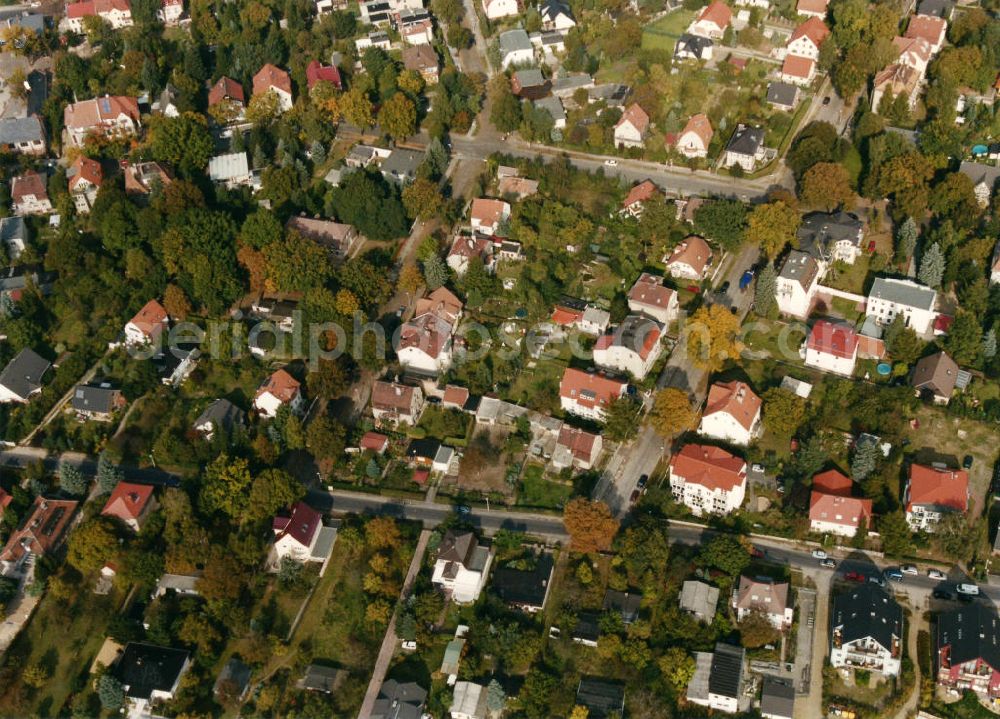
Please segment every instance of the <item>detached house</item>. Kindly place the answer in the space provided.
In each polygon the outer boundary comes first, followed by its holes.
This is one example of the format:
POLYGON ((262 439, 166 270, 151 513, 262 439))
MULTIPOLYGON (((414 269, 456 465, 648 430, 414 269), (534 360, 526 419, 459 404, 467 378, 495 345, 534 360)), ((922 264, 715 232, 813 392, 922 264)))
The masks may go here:
POLYGON ((432 46, 428 44, 420 44, 404 48, 402 58, 405 69, 418 72, 427 84, 437 84, 439 77, 439 62, 438 57, 432 46))
POLYGON ((23 175, 13 178, 11 185, 11 195, 15 212, 20 215, 47 214, 52 212, 53 208, 48 195, 45 180, 38 172, 29 172, 23 175))
POLYGON ((269 92, 274 92, 278 99, 279 112, 285 112, 293 107, 293 100, 291 80, 289 74, 272 64, 267 62, 253 77, 253 96, 263 95, 269 92))
POLYGON ((714 133, 710 121, 706 115, 699 113, 691 117, 684 128, 678 136, 674 146, 677 152, 689 158, 705 158, 714 133))
POLYGON ((913 68, 922 78, 926 73, 927 67, 933 56, 931 45, 922 37, 911 38, 898 36, 893 39, 893 45, 900 52, 896 63, 913 68))
POLYGON ((35 395, 41 393, 43 377, 52 364, 29 348, 25 347, 0 371, 0 403, 26 403, 35 395))
POLYGON ((910 18, 904 37, 909 38, 919 38, 927 41, 931 49, 932 54, 937 54, 943 46, 946 34, 948 23, 944 18, 924 15, 915 15, 910 18))
POLYGON ((211 441, 217 431, 226 436, 234 429, 245 425, 245 412, 224 397, 212 401, 194 422, 193 429, 197 432, 207 441, 211 441))
POLYGON ((937 315, 936 308, 937 292, 931 288, 919 284, 911 280, 878 277, 874 281, 868 297, 865 316, 873 318, 880 326, 889 326, 898 313, 904 317, 905 324, 923 338, 927 339, 933 336, 934 324, 937 315))
MULTIPOLYGON (((502 68, 506 70, 512 66, 520 66, 532 63, 534 59, 534 48, 526 31, 520 28, 501 32, 498 39, 502 68)), ((512 0, 492 0, 495 2, 517 4, 512 0)))
POLYGON ((830 662, 833 667, 851 667, 878 672, 886 676, 898 676, 900 672, 903 636, 903 610, 891 595, 875 584, 865 583, 844 594, 834 597, 830 623, 830 662))
POLYGON ((293 413, 299 411, 304 403, 299 382, 284 369, 279 369, 269 376, 258 389, 255 395, 253 406, 263 417, 274 418, 281 407, 288 405, 293 413))
POLYGON ((98 17, 105 21, 114 29, 119 29, 132 26, 133 20, 129 0, 80 0, 79 2, 67 3, 64 16, 59 25, 59 29, 64 32, 82 33, 84 29, 84 19, 88 17, 98 17))
POLYGON ((647 273, 642 273, 628 293, 628 306, 631 311, 645 315, 667 326, 676 319, 678 310, 677 292, 663 285, 663 278, 647 273))
POLYGON ((738 588, 734 593, 732 605, 736 612, 738 621, 742 621, 753 612, 762 612, 776 629, 783 630, 791 627, 793 616, 793 609, 789 601, 789 584, 785 582, 777 582, 767 577, 754 578, 741 575, 738 588))
POLYGON ((183 14, 183 0, 161 0, 159 9, 157 11, 157 18, 167 26, 176 26, 179 22, 183 14))
POLYGON ((139 532, 148 517, 156 508, 157 504, 153 494, 154 489, 152 486, 120 481, 115 488, 101 511, 102 516, 117 518, 134 532, 139 532))
POLYGON ((37 115, 29 115, 25 117, 12 117, 0 119, 0 146, 13 153, 31 155, 44 155, 46 151, 46 140, 44 128, 41 121, 37 115))
POLYGON ((454 271, 457 276, 462 277, 468 270, 470 261, 474 258, 479 258, 487 268, 491 268, 493 241, 489 237, 465 235, 459 234, 455 238, 446 258, 447 265, 454 271))
POLYGON ((650 180, 646 180, 632 187, 622 204, 621 214, 637 218, 641 216, 645 203, 657 198, 662 201, 663 197, 662 191, 650 180))
POLYGON ((663 347, 660 341, 664 328, 656 321, 640 315, 628 315, 612 333, 600 336, 594 346, 593 353, 594 362, 600 367, 630 374, 639 380, 647 375, 661 355, 663 347))
POLYGON ((10 534, 4 547, 0 553, 0 575, 7 576, 18 575, 32 562, 57 548, 61 542, 79 502, 71 500, 54 500, 38 496, 20 526, 10 534))
POLYGON ((317 60, 312 60, 306 67, 307 88, 311 90, 320 82, 328 82, 337 89, 342 89, 342 81, 340 73, 338 69, 335 65, 324 65, 317 60))
POLYGON ((688 701, 714 710, 732 714, 743 712, 749 709, 749 700, 745 691, 747 669, 746 664, 746 652, 744 648, 722 643, 716 643, 714 652, 695 652, 696 667, 694 674, 688 684, 686 697, 688 701))
POLYGON ((826 17, 829 0, 798 0, 796 10, 799 15, 818 18, 822 20, 826 17))
POLYGON ((212 86, 208 94, 208 109, 218 108, 212 115, 223 119, 226 123, 243 121, 246 105, 245 94, 242 85, 229 77, 223 76, 212 86))
POLYGON ((99 98, 68 104, 64 111, 64 124, 70 143, 77 147, 82 147, 89 135, 103 135, 109 137, 134 137, 140 127, 140 114, 136 98, 106 95, 99 98))
POLYGON ((742 446, 748 446, 761 430, 761 413, 762 401, 746 383, 735 381, 724 383, 715 383, 710 387, 706 404, 697 432, 704 436, 742 446))
POLYGON ((450 594, 452 600, 459 604, 475 602, 479 597, 488 577, 492 556, 490 547, 481 545, 473 532, 448 530, 442 538, 437 555, 432 576, 432 583, 450 594))
POLYGON ((816 475, 813 479, 809 515, 811 532, 822 534, 832 534, 850 538, 855 536, 863 521, 869 530, 872 525, 872 500, 855 498, 851 496, 853 481, 835 469, 816 475))
POLYGON ((672 493, 675 500, 685 505, 697 516, 704 514, 729 514, 741 506, 745 495, 747 474, 747 466, 744 460, 717 447, 707 445, 687 444, 673 456, 670 463, 669 478, 672 493))
POLYGON ((169 318, 165 309, 157 300, 149 300, 125 326, 124 330, 125 344, 128 346, 157 345, 163 333, 169 326, 169 318))
POLYGON ((690 235, 677 245, 668 256, 664 258, 665 269, 672 277, 700 282, 707 276, 713 255, 711 248, 704 239, 696 235, 690 235))
POLYGON ((70 167, 68 171, 68 189, 73 200, 76 211, 80 214, 87 214, 93 206, 103 181, 103 173, 100 163, 96 161, 81 155, 70 167))
POLYGON ((710 60, 712 56, 714 42, 710 38, 699 35, 688 33, 684 33, 678 39, 675 45, 674 54, 674 60, 710 60))
POLYGON ((814 324, 804 346, 805 352, 804 360, 806 365, 824 371, 847 376, 853 375, 858 355, 859 338, 857 332, 847 324, 833 322, 821 319, 814 324))
POLYGON ((358 244, 360 237, 355 227, 349 224, 301 216, 290 217, 285 227, 294 230, 303 237, 313 241, 325 248, 333 258, 340 260, 349 257, 358 244))
POLYGON ((615 126, 614 131, 614 143, 617 148, 637 148, 642 147, 649 129, 650 117, 638 104, 634 103, 628 106, 615 126))
POLYGON ((796 55, 789 54, 785 56, 781 69, 780 78, 783 82, 798 86, 805 86, 810 84, 816 76, 816 61, 812 59, 796 55))
POLYGON ((818 263, 809 253, 798 250, 791 250, 785 260, 776 280, 776 299, 779 311, 783 314, 802 319, 808 317, 820 278, 820 268, 818 263))
POLYGON ((921 398, 932 400, 934 404, 947 405, 955 389, 960 369, 958 364, 950 357, 942 351, 932 355, 922 358, 915 364, 911 379, 911 384, 921 398))
POLYGON ((417 387, 379 380, 374 383, 371 397, 373 417, 378 425, 388 423, 397 424, 404 423, 414 427, 417 423, 424 407, 424 398, 422 390, 417 387))
POLYGON ((715 0, 705 7, 697 18, 688 28, 688 33, 716 40, 721 40, 730 24, 732 19, 732 11, 727 5, 719 0, 715 0))
POLYGON ((627 383, 598 374, 589 373, 572 368, 566 368, 560 383, 560 395, 561 407, 563 411, 597 421, 603 421, 606 408, 611 402, 624 396, 627 390, 627 383))
POLYGON ((968 689, 974 692, 981 701, 994 702, 1000 698, 1000 623, 995 608, 978 603, 971 603, 938 616, 934 652, 937 683, 943 687, 959 691, 968 689))
POLYGON ((911 111, 915 108, 922 80, 922 73, 907 64, 895 63, 883 69, 876 74, 873 80, 870 102, 873 108, 879 108, 886 93, 894 97, 903 96, 907 97, 907 106, 911 111))
POLYGON ((157 703, 170 701, 176 695, 181 679, 190 667, 190 656, 187 651, 131 641, 125 648, 112 669, 112 674, 124 687, 129 716, 138 717, 158 716, 160 712, 156 708, 157 703))
MULTIPOLYGON (((977 162, 961 162, 960 171, 972 180, 975 195, 980 207, 987 208, 1000 178, 1000 167, 995 167, 977 162)), ((1000 78, 997 83, 1000 85, 1000 78)))
POLYGON ((555 31, 566 32, 577 25, 571 9, 569 5, 561 0, 542 0, 539 6, 539 12, 541 16, 542 26, 542 31, 555 31))
POLYGON ((451 366, 453 335, 463 311, 463 303, 445 287, 441 287, 417 301, 414 317, 401 327, 396 351, 400 364, 407 370, 435 376, 447 370, 451 366))
POLYGON ((79 418, 98 421, 110 421, 116 412, 126 406, 126 398, 120 389, 113 388, 107 384, 96 385, 86 384, 76 386, 71 403, 71 407, 79 418))
POLYGON ((489 20, 495 20, 507 17, 518 15, 520 11, 520 7, 517 0, 483 0, 483 5, 486 16, 489 20))
POLYGON ((336 536, 336 529, 332 527, 324 527, 322 520, 322 515, 304 502, 300 501, 293 505, 289 517, 279 516, 272 520, 272 530, 274 534, 273 552, 277 563, 286 558, 299 562, 325 562, 330 556, 336 536))
POLYGON ((969 495, 968 473, 964 470, 955 470, 915 464, 910 464, 909 475, 903 498, 907 522, 913 531, 924 531, 933 532, 946 513, 953 512, 965 513, 968 509, 969 495))
POLYGON ((820 48, 831 33, 821 18, 811 17, 795 29, 786 45, 786 55, 808 58, 814 61, 818 60, 820 48))
POLYGON ((549 593, 554 566, 554 561, 551 553, 540 549, 534 556, 522 563, 528 566, 504 566, 495 570, 491 584, 493 591, 507 604, 529 614, 535 614, 543 610, 549 593))
POLYGON ((8 262, 15 264, 28 245, 29 237, 28 228, 24 217, 17 215, 0 218, 0 241, 6 249, 8 262))
POLYGON ((764 146, 765 132, 763 128, 757 127, 750 127, 741 123, 736 128, 726 147, 723 161, 723 165, 727 167, 738 165, 746 172, 753 172, 758 162, 763 161, 766 156, 766 150, 764 146))
POLYGON ((592 433, 564 424, 559 431, 555 448, 552 454, 552 464, 555 469, 563 469, 571 466, 581 470, 589 470, 595 466, 602 450, 603 442, 601 435, 592 433))
POLYGON ((471 203, 470 220, 471 228, 476 232, 486 235, 495 235, 504 223, 509 219, 511 212, 511 207, 508 203, 501 200, 478 198, 471 203))
POLYGON ((808 253, 825 268, 834 262, 842 262, 849 265, 853 265, 862 252, 862 247, 865 225, 855 214, 842 211, 831 213, 815 212, 804 216, 796 234, 799 250, 808 253))

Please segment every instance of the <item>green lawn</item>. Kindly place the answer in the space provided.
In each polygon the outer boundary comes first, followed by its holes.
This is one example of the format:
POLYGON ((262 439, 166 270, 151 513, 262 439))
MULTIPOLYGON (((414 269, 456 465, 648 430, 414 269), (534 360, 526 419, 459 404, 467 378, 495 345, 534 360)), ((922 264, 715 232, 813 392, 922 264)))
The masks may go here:
POLYGON ((862 294, 869 271, 870 256, 866 254, 861 254, 852 266, 840 262, 834 263, 831 270, 824 279, 824 284, 830 287, 857 294, 862 294))
POLYGON ((558 509, 562 507, 572 494, 573 486, 544 479, 544 466, 533 464, 526 468, 519 484, 519 488, 516 505, 524 507, 558 509))
POLYGON ((642 49, 654 49, 673 50, 675 42, 684 32, 695 16, 695 12, 682 8, 669 13, 658 20, 644 28, 641 45, 642 49))

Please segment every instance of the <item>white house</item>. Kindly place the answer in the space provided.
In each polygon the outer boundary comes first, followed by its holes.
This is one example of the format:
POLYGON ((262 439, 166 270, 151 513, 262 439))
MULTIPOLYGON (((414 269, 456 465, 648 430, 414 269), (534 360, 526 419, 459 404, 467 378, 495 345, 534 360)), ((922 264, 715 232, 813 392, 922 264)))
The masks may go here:
POLYGON ((401 327, 396 345, 396 351, 399 362, 405 369, 435 376, 447 370, 452 361, 453 335, 462 313, 463 305, 459 299, 444 287, 440 287, 428 296, 417 301, 414 317, 401 327))
POLYGON ((129 346, 154 345, 159 341, 163 333, 169 326, 169 319, 165 308, 156 300, 150 300, 124 327, 125 344, 129 346))
POLYGON ((777 582, 768 577, 754 578, 741 575, 739 585, 733 596, 733 607, 736 611, 738 621, 742 621, 754 611, 762 612, 776 629, 783 630, 789 628, 792 623, 794 610, 789 601, 789 584, 785 582, 777 582))
POLYGON ((675 45, 674 54, 674 60, 708 60, 712 59, 713 49, 714 43, 710 38, 689 33, 684 33, 678 39, 675 45))
POLYGON ((631 311, 645 315, 654 319, 664 325, 668 325, 676 319, 678 310, 678 302, 677 293, 663 284, 663 278, 647 273, 642 273, 628 293, 628 306, 631 311))
POLYGON ((66 32, 82 33, 84 29, 84 18, 89 17, 98 17, 105 21, 114 29, 119 29, 132 26, 133 20, 129 0, 82 0, 78 2, 67 3, 64 17, 59 23, 59 31, 66 32))
POLYGON ((695 652, 695 671, 688 684, 686 695, 687 701, 720 712, 734 714, 747 711, 750 703, 746 690, 746 652, 744 648, 719 642, 715 646, 715 652, 695 652))
POLYGON ((960 171, 972 180, 974 193, 979 204, 984 209, 988 207, 997 185, 1000 180, 1000 167, 995 167, 979 162, 963 162, 960 166, 960 171))
POLYGON ((924 38, 909 38, 898 36, 893 39, 893 45, 899 52, 898 63, 912 68, 922 76, 926 74, 927 67, 933 55, 931 45, 924 38))
POLYGON ((870 529, 872 525, 872 500, 818 491, 812 491, 810 499, 810 531, 819 534, 832 534, 853 539, 862 521, 870 529))
POLYGON ((40 393, 42 389, 42 379, 52 364, 29 348, 25 347, 0 371, 0 403, 26 403, 35 395, 40 393))
POLYGON ((53 207, 48 195, 45 181, 39 173, 33 171, 13 178, 10 191, 15 212, 19 215, 45 214, 53 212, 53 207))
POLYGON ((487 700, 488 694, 487 687, 473 682, 465 681, 457 681, 454 686, 452 703, 449 712, 450 719, 485 719, 489 714, 487 706, 487 700))
POLYGON ((479 257, 488 267, 492 260, 493 241, 487 237, 458 234, 455 238, 446 258, 446 262, 459 278, 467 272, 470 260, 479 257))
POLYGON ((450 594, 454 603, 465 604, 477 601, 487 580, 492 559, 491 549, 487 546, 480 545, 475 534, 470 531, 457 531, 448 529, 442 537, 435 562, 432 578, 432 583, 450 594))
POLYGON ((508 203, 501 200, 478 198, 471 203, 470 223, 473 230, 486 235, 494 235, 509 218, 511 213, 511 207, 508 203))
POLYGON ((834 597, 830 621, 830 664, 834 667, 855 667, 869 671, 875 671, 886 676, 898 676, 901 668, 902 647, 904 642, 902 609, 891 594, 873 583, 865 583, 834 597))
POLYGON ((404 423, 415 427, 424 406, 424 395, 419 387, 404 385, 398 383, 379 380, 373 384, 371 399, 373 416, 377 424, 391 423, 396 424, 404 423))
MULTIPOLYGON (((502 68, 505 70, 513 66, 527 65, 534 62, 534 48, 526 31, 520 28, 506 31, 500 34, 498 39, 502 68)), ((510 0, 494 0, 494 2, 507 2, 510 0)))
POLYGON ((64 124, 70 143, 77 147, 82 147, 89 135, 101 135, 112 137, 134 136, 141 126, 137 98, 106 95, 98 98, 68 104, 64 110, 64 124))
POLYGON ((299 412, 305 402, 301 392, 300 383, 284 369, 278 369, 257 389, 253 404, 254 408, 265 418, 274 418, 281 407, 286 405, 290 407, 293 412, 299 412))
POLYGON ((705 114, 699 113, 691 117, 679 135, 674 146, 679 153, 689 158, 703 158, 707 156, 708 148, 714 133, 710 121, 705 114))
POLYGON ((543 31, 558 31, 564 33, 577 25, 571 9, 569 5, 561 0, 542 0, 539 6, 539 12, 541 16, 543 31))
POLYGON ((916 464, 910 464, 909 475, 903 498, 906 518, 909 525, 913 531, 922 531, 933 532, 938 522, 948 513, 966 513, 969 505, 969 487, 968 472, 964 470, 956 470, 916 464))
POLYGON ((820 265, 821 274, 825 274, 826 268, 834 262, 841 262, 852 266, 861 255, 865 226, 864 222, 855 214, 843 211, 833 213, 815 212, 804 216, 796 233, 799 250, 809 253, 820 265))
POLYGON ((160 715, 158 704, 171 701, 178 690, 182 678, 191 665, 189 651, 136 642, 129 642, 111 668, 111 673, 120 683, 124 691, 126 707, 121 712, 131 717, 149 717, 160 715))
POLYGON ((855 330, 846 324, 820 320, 814 324, 805 344, 805 364, 820 370, 850 377, 854 372, 858 354, 859 337, 855 330))
POLYGON ((671 458, 669 473, 671 491, 675 500, 685 505, 697 516, 704 514, 729 514, 741 506, 745 496, 747 473, 747 466, 744 460, 717 447, 707 445, 687 444, 671 458))
POLYGON ((638 379, 642 379, 647 375, 661 355, 663 347, 660 341, 664 328, 655 320, 638 315, 628 315, 612 333, 600 336, 594 346, 593 353, 594 362, 599 367, 629 374, 638 379))
POLYGON ((487 19, 494 20, 518 15, 520 11, 519 3, 515 0, 483 0, 484 9, 487 19))
POLYGON ((621 148, 625 147, 630 148, 642 147, 649 129, 650 117, 638 104, 634 103, 625 110, 614 129, 614 140, 615 146, 621 148))
POLYGON ((696 235, 690 235, 675 247, 668 256, 664 258, 665 269, 673 278, 700 281, 707 276, 713 255, 711 248, 704 239, 696 235))
POLYGON ((831 33, 821 18, 811 17, 795 29, 786 45, 786 55, 808 58, 814 61, 818 60, 820 48, 831 33))
POLYGON ((273 551, 277 562, 289 558, 298 562, 324 561, 329 554, 324 551, 333 548, 324 546, 327 542, 323 542, 324 528, 321 513, 300 500, 291 509, 290 517, 278 516, 273 519, 272 526, 274 537, 273 551))
POLYGON ((230 189, 246 186, 255 189, 259 189, 260 181, 260 175, 251 169, 248 154, 244 152, 235 152, 211 157, 207 170, 210 179, 214 182, 219 183, 230 189))
POLYGON ((732 11, 727 5, 719 0, 715 0, 705 7, 697 18, 688 28, 688 33, 716 40, 722 39, 732 20, 732 11))
POLYGON ((723 161, 723 165, 727 167, 738 165, 746 172, 753 172, 758 162, 762 161, 766 156, 766 150, 764 146, 765 132, 763 128, 747 126, 741 123, 736 128, 726 147, 723 161))
POLYGON ((293 102, 291 79, 288 73, 272 64, 267 62, 253 77, 253 95, 257 96, 273 92, 277 96, 279 111, 286 112, 292 108, 293 102))
POLYGON ((897 314, 901 314, 904 318, 906 326, 912 329, 920 336, 925 339, 933 338, 934 324, 937 317, 936 306, 937 294, 935 290, 908 279, 882 278, 878 276, 874 281, 868 297, 866 308, 866 316, 873 318, 879 325, 886 326, 892 323, 897 314))
POLYGON ((166 26, 174 26, 178 24, 183 14, 183 0, 161 0, 161 5, 157 12, 158 19, 166 26))
POLYGON ((822 19, 826 17, 828 8, 829 0, 798 0, 796 10, 798 14, 807 17, 815 17, 822 19))
POLYGON ((103 181, 103 173, 100 163, 96 161, 81 155, 70 167, 69 172, 68 188, 77 212, 81 214, 88 214, 93 205, 103 181))
POLYGON ((816 260, 808 253, 798 250, 791 250, 788 255, 776 279, 776 299, 779 310, 782 314, 804 319, 809 315, 820 279, 820 267, 816 260))
POLYGON ((715 383, 710 387, 706 404, 698 429, 698 434, 741 446, 747 446, 761 431, 761 413, 762 401, 746 383, 735 381, 723 383, 715 383))
POLYGON ((603 421, 606 408, 611 402, 624 396, 627 390, 627 383, 598 374, 590 373, 567 367, 560 383, 560 400, 563 411, 597 421, 603 421))

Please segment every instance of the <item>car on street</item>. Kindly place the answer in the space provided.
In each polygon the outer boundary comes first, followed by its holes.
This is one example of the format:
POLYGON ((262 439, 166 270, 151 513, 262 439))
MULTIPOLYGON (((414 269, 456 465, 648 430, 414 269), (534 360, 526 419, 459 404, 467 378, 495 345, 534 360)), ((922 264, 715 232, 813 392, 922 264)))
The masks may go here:
POLYGON ((831 100, 831 96, 825 96, 822 102, 823 106, 826 106, 830 104, 831 100))
POLYGON ((952 600, 953 596, 950 592, 945 590, 937 589, 932 592, 933 598, 943 600, 952 600))
POLYGON ((900 567, 900 571, 904 574, 915 575, 919 574, 918 570, 916 566, 911 564, 907 564, 900 567))
POLYGON ((974 463, 974 459, 972 455, 966 455, 963 459, 962 465, 965 470, 971 469, 974 463))
POLYGON ((903 582, 903 573, 898 569, 892 568, 884 570, 883 575, 888 581, 903 582))
POLYGON ((820 549, 813 549, 812 552, 812 557, 819 559, 823 559, 827 558, 827 554, 824 550, 820 549))
POLYGON ((868 577, 869 582, 880 586, 884 588, 886 586, 886 582, 884 578, 877 575, 873 575, 868 577))
POLYGON ((637 483, 637 487, 641 490, 647 486, 648 480, 648 474, 642 474, 639 478, 637 483))
POLYGON ((762 474, 765 472, 765 468, 762 464, 754 463, 751 467, 751 471, 757 474, 762 474))
POLYGON ((638 500, 641 495, 641 489, 637 489, 632 492, 629 501, 630 505, 634 504, 638 500))
POLYGON ((755 546, 751 546, 750 553, 752 557, 759 559, 764 557, 767 551, 755 546))
POLYGON ((749 269, 744 272, 739 281, 739 289, 744 292, 749 286, 753 279, 754 273, 752 269, 749 269))
POLYGON ((613 167, 618 165, 618 161, 615 159, 607 159, 604 163, 606 166, 613 167))
POLYGON ((456 508, 456 512, 460 515, 464 516, 471 513, 471 507, 464 505, 457 505, 456 508))
POLYGON ((836 567, 836 562, 831 558, 827 557, 820 560, 819 565, 826 568, 831 568, 831 569, 836 567))
POLYGON ((845 573, 845 579, 849 581, 860 582, 864 582, 866 578, 864 574, 854 571, 845 573))
POLYGON ((961 583, 956 586, 956 590, 960 596, 965 595, 965 596, 974 597, 980 595, 980 590, 978 586, 974 584, 965 583, 961 583))
POLYGON ((928 578, 936 580, 945 580, 946 576, 944 572, 936 569, 928 569, 927 574, 928 578))
POLYGON ((718 292, 720 294, 725 294, 730 289, 731 283, 727 280, 719 287, 718 292))

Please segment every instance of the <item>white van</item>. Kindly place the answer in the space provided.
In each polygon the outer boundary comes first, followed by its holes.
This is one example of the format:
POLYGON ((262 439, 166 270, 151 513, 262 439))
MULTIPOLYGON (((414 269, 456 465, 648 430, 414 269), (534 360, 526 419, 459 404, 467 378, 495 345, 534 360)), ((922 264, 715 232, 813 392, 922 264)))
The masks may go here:
POLYGON ((980 594, 980 590, 978 586, 974 584, 967 584, 963 583, 957 585, 956 589, 958 593, 967 595, 972 596, 977 596, 980 594))

